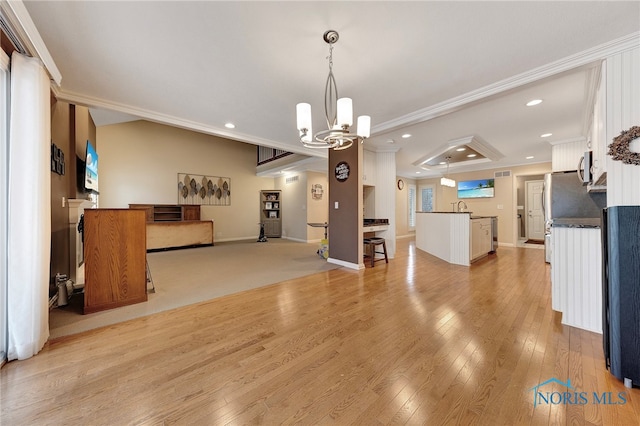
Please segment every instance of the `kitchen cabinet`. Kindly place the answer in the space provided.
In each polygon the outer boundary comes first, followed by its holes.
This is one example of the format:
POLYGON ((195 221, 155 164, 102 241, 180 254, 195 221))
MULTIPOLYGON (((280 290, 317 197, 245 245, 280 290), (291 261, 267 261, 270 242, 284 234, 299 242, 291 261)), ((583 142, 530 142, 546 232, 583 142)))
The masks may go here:
POLYGON ((477 219, 471 219, 471 229, 470 260, 473 261, 487 255, 492 250, 492 225, 491 218, 479 218, 477 219))
POLYGON ((367 150, 363 150, 363 174, 362 179, 363 185, 375 186, 376 182, 376 153, 367 150))
POLYGON ((596 95, 593 114, 593 119, 590 130, 590 140, 593 158, 592 172, 593 176, 593 183, 591 188, 606 185, 606 175, 607 171, 606 166, 607 163, 606 158, 608 150, 608 145, 606 131, 606 84, 604 83, 606 79, 606 62, 603 62, 601 71, 600 82, 596 95))
POLYGON ((552 171, 554 172, 577 171, 579 161, 587 149, 587 140, 581 137, 580 139, 568 142, 552 143, 552 171))

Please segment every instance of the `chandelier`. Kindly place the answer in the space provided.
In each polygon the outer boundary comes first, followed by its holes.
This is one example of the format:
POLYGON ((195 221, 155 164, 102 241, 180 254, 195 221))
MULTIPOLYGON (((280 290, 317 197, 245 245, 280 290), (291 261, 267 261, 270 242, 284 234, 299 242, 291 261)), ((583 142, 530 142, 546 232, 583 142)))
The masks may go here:
POLYGON ((332 57, 333 45, 339 40, 339 33, 333 30, 328 30, 323 34, 323 39, 329 46, 329 72, 325 87, 325 114, 328 129, 312 134, 312 124, 311 105, 307 103, 299 103, 296 107, 298 129, 301 143, 307 148, 333 148, 337 150, 349 148, 355 141, 363 142, 370 134, 370 116, 359 116, 357 120, 357 133, 351 133, 350 128, 353 123, 352 98, 338 98, 338 92, 336 82, 332 70, 333 64, 332 57))
POLYGON ((441 185, 449 187, 453 187, 457 186, 455 180, 448 178, 449 174, 449 165, 451 157, 447 156, 446 158, 447 162, 447 171, 446 176, 441 178, 441 182, 440 180, 441 185))

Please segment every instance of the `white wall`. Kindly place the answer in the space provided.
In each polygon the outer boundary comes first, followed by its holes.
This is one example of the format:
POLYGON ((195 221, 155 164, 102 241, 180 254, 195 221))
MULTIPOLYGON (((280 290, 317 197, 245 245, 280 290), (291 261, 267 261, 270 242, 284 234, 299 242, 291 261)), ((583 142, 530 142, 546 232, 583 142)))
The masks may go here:
MULTIPOLYGON (((623 131, 640 124, 640 47, 613 56, 606 59, 606 132, 608 145, 623 131)), ((607 206, 626 205, 640 205, 640 166, 625 164, 620 161, 614 161, 611 156, 607 156, 607 206)), ((640 141, 636 140, 631 147, 633 152, 640 152, 640 141)))
POLYGON ((178 203, 177 188, 177 173, 188 173, 211 176, 230 177, 231 206, 201 206, 201 216, 202 220, 214 220, 215 241, 246 239, 256 238, 259 233, 259 190, 274 189, 274 179, 256 176, 256 146, 146 121, 135 121, 126 123, 97 127, 97 138, 99 144, 100 208, 126 208, 130 203, 153 204, 174 204, 178 203))

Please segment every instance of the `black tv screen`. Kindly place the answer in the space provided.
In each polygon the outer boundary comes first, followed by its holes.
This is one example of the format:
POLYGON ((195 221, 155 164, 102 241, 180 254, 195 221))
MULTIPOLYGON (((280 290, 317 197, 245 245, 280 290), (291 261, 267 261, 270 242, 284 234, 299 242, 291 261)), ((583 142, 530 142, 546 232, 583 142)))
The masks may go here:
POLYGON ((495 196, 494 183, 494 179, 480 179, 478 180, 462 181, 458 182, 457 193, 458 198, 490 198, 495 196))

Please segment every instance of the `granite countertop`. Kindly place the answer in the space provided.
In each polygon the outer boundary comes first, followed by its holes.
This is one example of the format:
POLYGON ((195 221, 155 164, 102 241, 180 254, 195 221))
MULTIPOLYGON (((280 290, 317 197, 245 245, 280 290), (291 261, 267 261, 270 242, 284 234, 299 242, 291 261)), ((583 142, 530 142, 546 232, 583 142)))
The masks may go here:
POLYGON ((557 218, 552 221, 552 227, 575 228, 601 228, 601 218, 557 218))

